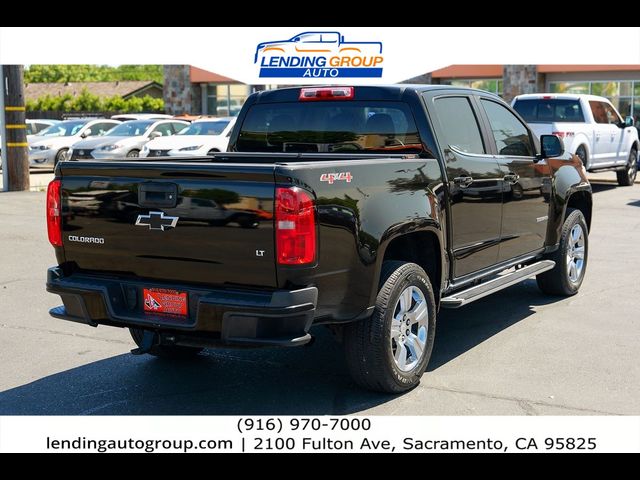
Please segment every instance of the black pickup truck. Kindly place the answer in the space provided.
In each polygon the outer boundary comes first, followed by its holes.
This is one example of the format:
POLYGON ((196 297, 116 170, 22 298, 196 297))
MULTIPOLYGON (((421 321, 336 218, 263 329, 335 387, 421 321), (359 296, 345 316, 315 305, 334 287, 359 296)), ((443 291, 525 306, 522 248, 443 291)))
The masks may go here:
POLYGON ((457 308, 533 276, 544 293, 569 296, 578 292, 585 274, 592 209, 591 189, 579 159, 563 153, 562 140, 552 135, 536 138, 521 117, 498 97, 482 91, 441 86, 384 86, 292 88, 254 93, 244 105, 230 139, 229 152, 198 159, 155 158, 126 161, 60 162, 47 194, 48 233, 59 264, 48 271, 47 291, 60 295, 64 305, 51 310, 52 317, 86 324, 129 328, 138 347, 132 353, 172 357, 197 354, 202 348, 220 346, 301 346, 311 342, 310 327, 328 324, 345 346, 348 368, 358 384, 378 391, 401 392, 416 386, 427 366, 434 342, 438 309, 457 308))

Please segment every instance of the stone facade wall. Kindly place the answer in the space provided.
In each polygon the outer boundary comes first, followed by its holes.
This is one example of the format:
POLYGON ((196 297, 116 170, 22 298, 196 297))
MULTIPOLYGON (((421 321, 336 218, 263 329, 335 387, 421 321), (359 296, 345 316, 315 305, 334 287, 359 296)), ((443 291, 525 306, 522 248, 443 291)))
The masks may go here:
POLYGON ((544 74, 538 74, 536 65, 504 65, 503 74, 503 79, 504 83, 503 90, 503 97, 505 101, 510 102, 516 95, 543 92, 545 88, 544 74))
POLYGON ((192 84, 190 78, 190 67, 187 65, 164 65, 164 78, 163 95, 165 106, 165 112, 172 115, 185 114, 190 114, 197 115, 202 113, 202 103, 201 86, 198 84, 192 84))

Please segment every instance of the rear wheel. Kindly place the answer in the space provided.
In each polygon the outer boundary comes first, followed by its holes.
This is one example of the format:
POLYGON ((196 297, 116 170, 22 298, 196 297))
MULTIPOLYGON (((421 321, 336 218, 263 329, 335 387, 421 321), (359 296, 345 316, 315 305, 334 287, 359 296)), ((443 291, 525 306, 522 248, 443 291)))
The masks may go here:
MULTIPOLYGON (((197 355, 204 349, 202 348, 167 345, 154 345, 148 353, 153 356, 165 358, 189 358, 197 355)), ((130 333, 134 341, 138 347, 142 346, 143 337, 145 332, 143 329, 135 328, 129 328, 130 333)))
POLYGON ((126 156, 128 158, 138 158, 139 156, 140 150, 134 149, 127 153, 126 156))
POLYGON ((632 148, 625 169, 617 172, 617 181, 620 186, 631 186, 635 181, 637 174, 638 163, 637 160, 637 150, 634 148, 632 148))
POLYGON ((249 215, 240 215, 233 219, 236 222, 240 225, 241 228, 254 228, 258 227, 259 223, 256 218, 255 216, 249 215))
POLYGON ((216 154, 221 152, 219 150, 214 148, 207 152, 207 156, 212 156, 216 154))
POLYGON ((372 317, 349 325, 345 328, 344 335, 345 350, 348 369, 356 383, 367 389, 388 393, 399 393, 412 389, 418 385, 430 359, 435 337, 435 303, 433 290, 427 275, 421 267, 412 263, 392 261, 384 263, 382 275, 383 281, 377 297, 376 306, 372 317))
POLYGON ((583 281, 586 270, 588 257, 588 229, 582 211, 570 209, 563 225, 561 232, 560 247, 549 258, 557 263, 554 268, 535 277, 539 288, 546 294, 567 296, 576 295, 583 281))

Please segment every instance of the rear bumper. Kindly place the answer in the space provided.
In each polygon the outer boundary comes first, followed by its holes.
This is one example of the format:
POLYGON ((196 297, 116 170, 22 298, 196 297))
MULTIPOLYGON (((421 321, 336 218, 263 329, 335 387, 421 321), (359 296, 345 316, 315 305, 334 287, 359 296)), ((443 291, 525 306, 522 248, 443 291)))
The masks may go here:
POLYGON ((317 289, 313 287, 290 291, 266 291, 230 289, 209 289, 188 285, 164 284, 160 282, 116 279, 77 274, 65 277, 60 267, 52 267, 47 272, 47 291, 61 296, 64 305, 49 310, 50 315, 57 318, 93 326, 104 325, 140 328, 158 332, 161 343, 194 346, 236 345, 241 346, 295 346, 307 344, 312 339, 308 332, 313 321, 317 300, 317 289), (142 305, 142 288, 168 288, 188 293, 189 305, 187 317, 144 313, 142 305))

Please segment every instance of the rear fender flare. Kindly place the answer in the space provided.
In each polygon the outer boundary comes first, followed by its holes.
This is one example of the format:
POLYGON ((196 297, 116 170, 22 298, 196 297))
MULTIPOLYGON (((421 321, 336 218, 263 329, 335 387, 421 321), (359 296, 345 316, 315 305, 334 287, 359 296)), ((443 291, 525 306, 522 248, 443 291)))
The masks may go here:
POLYGON ((447 271, 448 265, 444 249, 445 241, 441 226, 436 220, 426 217, 413 219, 403 223, 394 225, 385 231, 381 238, 371 289, 370 301, 370 305, 375 305, 376 298, 378 294, 382 267, 388 247, 396 240, 404 236, 415 233, 424 232, 434 234, 437 239, 439 246, 439 257, 441 275, 438 284, 432 286, 439 291, 442 291, 444 287, 444 279, 447 278, 447 271))

